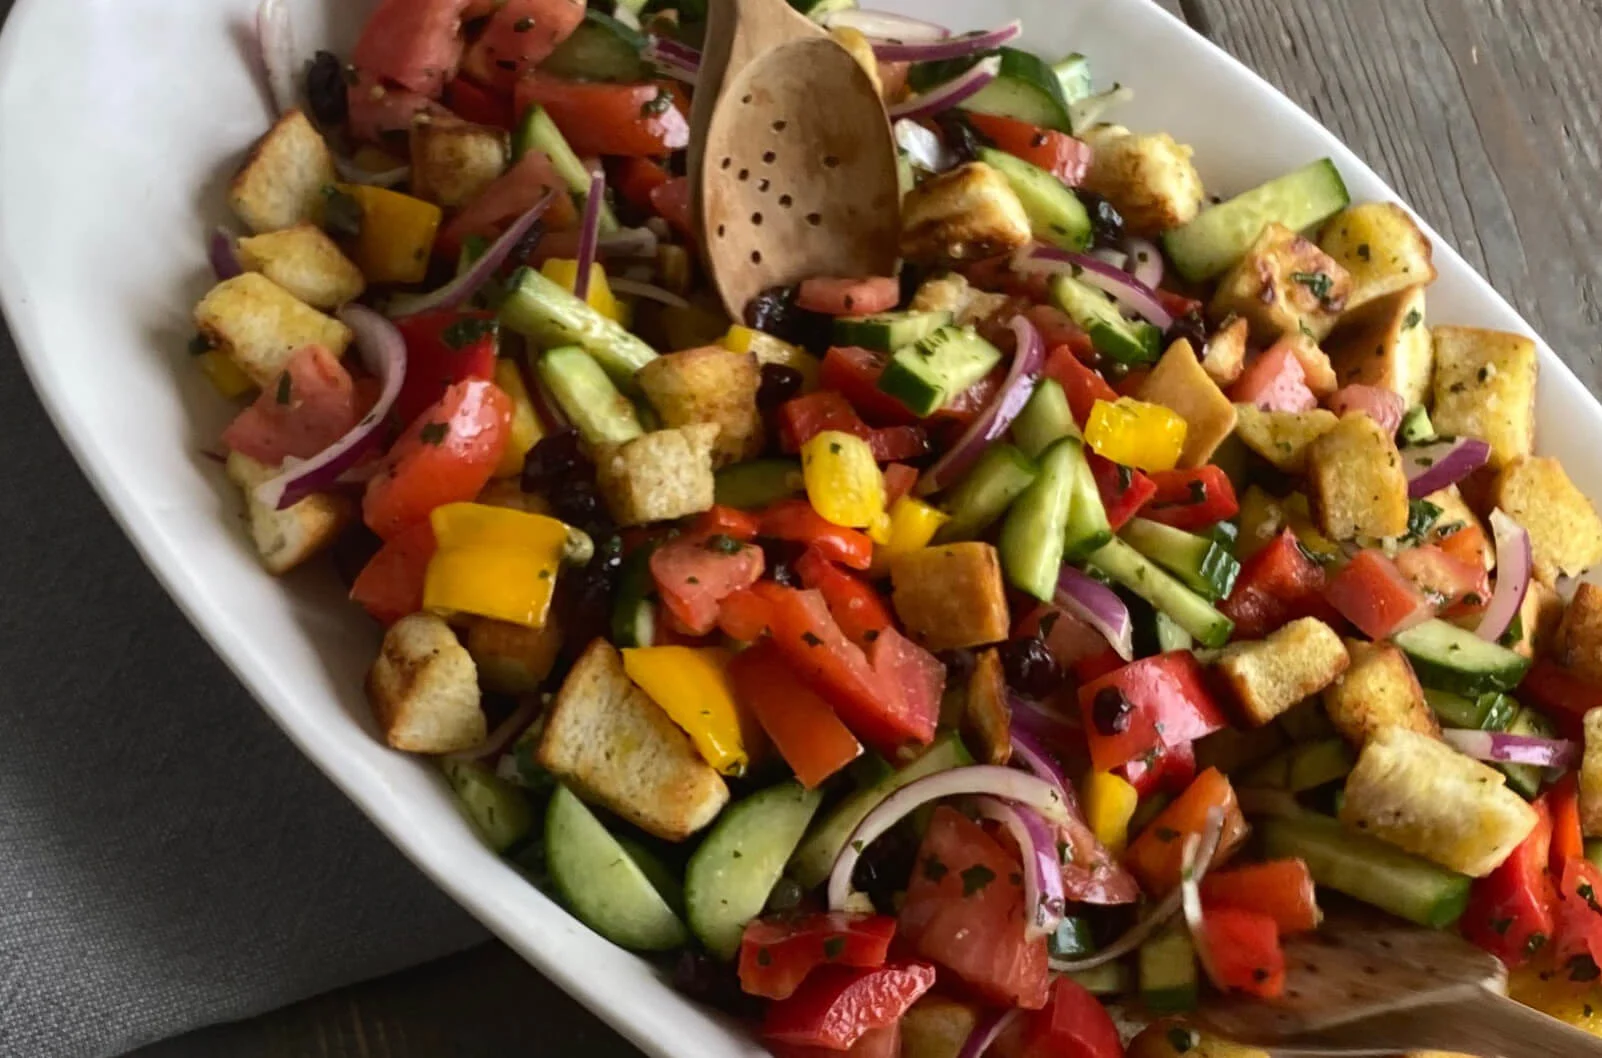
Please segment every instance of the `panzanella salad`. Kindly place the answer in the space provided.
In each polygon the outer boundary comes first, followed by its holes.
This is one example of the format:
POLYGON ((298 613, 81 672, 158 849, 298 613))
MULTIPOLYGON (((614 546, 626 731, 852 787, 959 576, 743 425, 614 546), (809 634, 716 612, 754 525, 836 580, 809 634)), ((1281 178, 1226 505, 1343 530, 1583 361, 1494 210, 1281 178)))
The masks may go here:
POLYGON ((690 995, 741 1015, 779 1056, 1089 1058, 1255 1055, 1189 1028, 1183 1016, 1211 992, 1275 998, 1286 988, 1282 938, 1317 927, 1332 892, 1426 927, 1459 930, 1513 967, 1516 996, 1602 1033, 1602 590, 1568 582, 1602 559, 1602 520, 1559 463, 1535 454, 1537 349, 1530 339, 1430 320, 1431 243, 1395 203, 1352 203, 1332 161, 1318 158, 1252 189, 1204 187, 1188 148, 1163 131, 1108 124, 1128 92, 1095 84, 1089 60, 1022 51, 1017 23, 970 35, 832 0, 794 0, 878 79, 903 155, 899 275, 800 277, 727 319, 701 271, 688 181, 689 121, 706 11, 696 0, 382 0, 352 53, 301 63, 278 0, 267 0, 258 33, 279 115, 230 187, 237 229, 212 236, 217 284, 196 307, 195 363, 239 410, 221 438, 264 566, 280 575, 328 552, 384 636, 365 685, 379 735, 398 750, 435 757, 484 840, 602 937, 661 960, 690 995), (1151 1023, 1126 1048, 1108 1005, 1151 1023))

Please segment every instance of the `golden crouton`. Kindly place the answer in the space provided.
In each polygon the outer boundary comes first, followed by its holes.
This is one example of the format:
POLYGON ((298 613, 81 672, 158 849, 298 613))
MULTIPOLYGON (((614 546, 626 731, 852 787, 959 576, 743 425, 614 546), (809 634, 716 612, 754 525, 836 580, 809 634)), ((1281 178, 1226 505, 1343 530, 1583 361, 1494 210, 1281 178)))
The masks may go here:
POLYGON ((755 356, 732 353, 720 346, 709 346, 663 355, 645 365, 634 378, 666 427, 675 428, 701 423, 714 424, 719 430, 713 452, 713 466, 719 467, 759 456, 766 443, 765 427, 756 399, 762 377, 755 356))
POLYGON ((361 296, 365 289, 365 280, 361 271, 319 227, 303 223, 292 227, 240 240, 238 248, 240 263, 247 272, 259 272, 307 305, 324 310, 335 309, 361 296))
POLYGON ((281 575, 300 565, 333 543, 355 515, 355 506, 347 496, 330 493, 313 494, 281 511, 259 501, 254 494, 255 487, 277 475, 278 471, 234 451, 228 458, 227 471, 230 478, 244 490, 247 514, 253 542, 265 568, 275 575, 281 575))
POLYGON ((1347 413, 1332 430, 1315 440, 1308 449, 1307 472, 1310 497, 1322 533, 1338 541, 1367 537, 1374 538, 1400 536, 1407 531, 1409 511, 1408 481, 1394 439, 1370 416, 1360 412, 1347 413))
POLYGON ((1587 582, 1581 582, 1562 616, 1557 639, 1556 660, 1587 682, 1602 685, 1602 588, 1587 582))
POLYGON ((997 649, 989 648, 979 653, 968 681, 961 730, 965 744, 972 749, 981 763, 1005 765, 1011 758, 1010 724, 1011 715, 1003 666, 997 649))
POLYGON ((1373 301, 1346 314, 1324 345, 1341 386, 1360 384, 1388 389, 1400 395, 1407 407, 1424 403, 1429 396, 1434 363, 1434 344, 1428 327, 1424 324, 1425 287, 1415 286, 1373 301))
POLYGON ((1008 305, 1011 300, 1007 295, 988 292, 975 287, 961 274, 949 273, 926 281, 919 287, 909 307, 910 312, 950 312, 953 323, 959 326, 976 325, 989 319, 1008 305))
POLYGON ((903 1058, 958 1058, 983 1013, 977 1004, 949 998, 929 992, 919 999, 900 1019, 903 1058))
POLYGON ((483 689, 503 694, 517 695, 537 692, 551 672, 562 643, 562 632, 553 613, 540 628, 485 618, 471 618, 466 627, 466 646, 475 663, 483 689))
POLYGON ((420 753, 439 754, 471 749, 487 738, 487 723, 480 706, 480 690, 473 660, 444 619, 421 612, 401 619, 387 631, 379 654, 368 672, 366 691, 373 713, 387 743, 397 749, 420 753))
POLYGON ((1246 446, 1283 472, 1299 474, 1305 470, 1309 449, 1316 440, 1335 428, 1340 419, 1326 409, 1315 409, 1305 412, 1265 411, 1252 404, 1236 404, 1237 419, 1236 434, 1246 446))
POLYGON ((1536 577, 1551 587, 1561 575, 1577 576, 1602 559, 1602 522, 1590 500, 1574 485, 1560 462, 1554 458, 1526 456, 1514 460, 1498 473, 1491 488, 1491 501, 1530 534, 1536 577))
POLYGON ((987 258, 1013 251, 1029 243, 1032 237, 1029 217, 1004 175, 982 162, 973 162, 930 177, 903 197, 900 252, 911 261, 939 263, 987 258))
POLYGON ((1101 125, 1085 131, 1082 138, 1093 147, 1092 161, 1083 181, 1083 187, 1106 198, 1123 217, 1131 233, 1153 236, 1191 221, 1200 212, 1205 196, 1201 179, 1192 161, 1193 149, 1176 141, 1167 133, 1137 134, 1117 125, 1101 125))
POLYGON ((1167 407, 1185 420, 1187 427, 1184 446, 1178 464, 1182 468, 1199 467, 1209 462, 1217 449, 1235 430, 1237 418, 1235 407, 1199 363, 1189 340, 1181 339, 1172 344, 1136 393, 1138 399, 1167 407))
POLYGON ((995 547, 983 542, 966 542, 926 548, 895 556, 890 565, 895 609, 910 636, 931 651, 975 647, 1001 642, 1009 637, 1010 621, 1000 563, 995 547))
POLYGON ((1352 278, 1352 289, 1347 302, 1348 311, 1401 290, 1430 283, 1437 277, 1432 261, 1432 246, 1406 209, 1391 202, 1369 202, 1349 207, 1325 223, 1318 240, 1321 248, 1346 269, 1352 278))
POLYGON ((1346 784, 1340 815, 1341 823, 1472 877, 1483 877, 1499 866, 1536 826, 1538 816, 1528 803, 1506 787, 1502 772, 1464 755, 1442 742, 1406 728, 1388 727, 1372 734, 1346 784))
POLYGON ((599 488, 615 521, 622 527, 678 518, 708 510, 715 501, 712 450, 720 429, 716 424, 704 423, 649 433, 620 445, 598 445, 595 455, 599 488))
POLYGON ((352 331, 343 323, 307 306, 261 274, 247 272, 216 285, 195 308, 194 317, 198 331, 214 347, 226 355, 259 386, 269 385, 278 378, 295 352, 308 345, 321 345, 337 358, 341 357, 352 339, 352 331))
POLYGON ((1580 784, 1580 810, 1583 833, 1588 837, 1602 837, 1602 709, 1589 710, 1584 719, 1584 751, 1579 780, 1580 784))
POLYGON ((1257 727, 1266 724, 1304 699, 1325 689, 1347 670, 1351 660, 1344 644, 1329 626, 1314 618, 1301 618, 1278 629, 1263 640, 1237 643, 1227 646, 1213 665, 1236 699, 1247 722, 1257 727))
POLYGON ((1215 319, 1235 314, 1247 319, 1253 338, 1267 344, 1286 334, 1306 334, 1316 342, 1328 335, 1344 309, 1351 280, 1344 269, 1310 241, 1280 224, 1268 223, 1246 254, 1223 276, 1208 309, 1215 319))
POLYGON ((261 233, 287 228, 305 221, 317 222, 322 216, 324 190, 337 180, 333 157, 324 139, 299 109, 285 113, 258 143, 230 187, 230 204, 238 217, 254 232, 261 233))
POLYGON ((602 805, 655 836, 671 841, 682 841, 711 822, 730 798, 722 777, 698 755, 688 737, 650 697, 628 679, 619 653, 607 640, 596 639, 585 651, 568 675, 547 716, 536 751, 536 761, 586 800, 602 805))
POLYGON ((1218 326, 1208 341, 1201 365, 1215 383, 1222 387, 1231 385, 1238 380, 1243 371, 1249 330, 1248 322, 1240 316, 1231 316, 1218 326))
POLYGON ((462 206, 472 201, 505 170, 510 154, 508 134, 502 130, 464 122, 444 120, 415 124, 410 132, 411 194, 449 209, 462 206))
POLYGON ((1438 721, 1426 702, 1421 688, 1409 662, 1399 649, 1387 643, 1372 643, 1351 639, 1345 642, 1352 662, 1346 672, 1322 693, 1326 711, 1338 731, 1352 743, 1360 746, 1380 728, 1401 727, 1434 737, 1440 734, 1438 721))
POLYGON ((1487 441, 1491 447, 1491 466, 1500 467, 1533 451, 1538 360, 1534 342, 1524 336, 1509 333, 1443 325, 1433 328, 1434 368, 1432 423, 1439 434, 1474 437, 1487 441))
MULTIPOLYGON (((1560 629, 1565 611, 1562 597, 1555 591, 1539 581, 1532 579, 1521 604, 1507 630, 1499 640, 1500 644, 1529 659, 1547 657, 1556 654, 1561 647, 1560 629)), ((1472 630, 1477 628, 1482 617, 1479 613, 1452 619, 1455 623, 1472 630)))

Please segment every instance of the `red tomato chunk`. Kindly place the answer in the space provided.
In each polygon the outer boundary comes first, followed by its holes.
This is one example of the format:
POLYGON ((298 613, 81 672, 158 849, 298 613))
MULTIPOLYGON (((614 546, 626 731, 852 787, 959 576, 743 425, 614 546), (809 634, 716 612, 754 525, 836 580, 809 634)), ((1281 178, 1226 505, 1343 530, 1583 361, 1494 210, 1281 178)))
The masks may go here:
POLYGON ((796 917, 753 920, 744 931, 739 958, 739 974, 744 992, 771 999, 785 999, 793 994, 812 971, 824 965, 873 968, 884 964, 896 927, 896 920, 887 916, 838 913, 819 913, 796 917))

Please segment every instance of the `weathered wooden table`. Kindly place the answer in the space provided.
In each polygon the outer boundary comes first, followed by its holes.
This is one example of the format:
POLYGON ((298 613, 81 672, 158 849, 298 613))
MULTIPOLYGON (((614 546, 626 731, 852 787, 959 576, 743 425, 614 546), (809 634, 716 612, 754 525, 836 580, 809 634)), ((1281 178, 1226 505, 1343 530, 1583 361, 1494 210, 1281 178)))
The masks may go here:
MULTIPOLYGON (((1602 380, 1602 81, 1594 66, 1602 50, 1602 0, 1163 0, 1164 5, 1279 86, 1358 151, 1436 228, 1510 299, 1594 390, 1602 380)), ((624 1058, 638 1052, 498 944, 393 977, 367 983, 238 1025, 220 1027, 143 1050, 139 1058, 291 1058, 387 1058, 583 1054, 591 1058, 624 1058)))

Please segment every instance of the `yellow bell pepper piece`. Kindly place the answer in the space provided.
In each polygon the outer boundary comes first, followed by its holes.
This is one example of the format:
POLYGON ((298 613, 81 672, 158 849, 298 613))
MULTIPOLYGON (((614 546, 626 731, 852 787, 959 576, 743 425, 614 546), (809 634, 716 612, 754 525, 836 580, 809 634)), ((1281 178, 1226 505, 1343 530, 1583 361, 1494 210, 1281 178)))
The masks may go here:
POLYGON ((1326 563, 1346 563, 1347 556, 1339 544, 1324 535, 1313 518, 1307 497, 1300 493, 1292 493, 1282 502, 1287 526, 1291 529, 1304 549, 1313 553, 1313 557, 1326 563))
POLYGON ((1186 419, 1166 407, 1125 397, 1113 403, 1098 400, 1091 410, 1084 433, 1086 442, 1100 455, 1115 462, 1147 471, 1171 470, 1176 466, 1184 446, 1187 430, 1186 419))
POLYGON ((884 479, 867 442, 851 434, 839 431, 821 431, 801 447, 803 477, 809 501, 820 516, 837 526, 865 529, 875 543, 886 544, 890 542, 890 519, 885 508, 884 479))
MULTIPOLYGON (((591 275, 586 301, 589 306, 613 321, 626 324, 624 317, 624 306, 617 300, 610 287, 604 268, 598 261, 591 266, 591 275)), ((554 258, 546 261, 539 270, 544 277, 561 286, 570 293, 575 292, 578 263, 576 259, 560 259, 554 258)))
POLYGON ((233 360, 217 349, 211 349, 197 357, 198 365, 217 391, 225 398, 233 399, 243 396, 253 388, 253 382, 233 360))
POLYGON ((361 231, 352 248, 352 258, 370 283, 416 283, 424 280, 438 229, 444 217, 440 206, 384 188, 361 185, 337 185, 339 190, 354 199, 362 210, 361 231))
POLYGON ((903 496, 893 504, 889 512, 890 526, 888 542, 880 549, 887 557, 918 551, 928 546, 941 526, 950 520, 950 515, 910 496, 903 496))
POLYGON ((543 438, 544 432, 518 365, 513 360, 501 359, 496 362, 494 377, 495 384, 512 399, 513 409, 508 441, 492 476, 496 478, 514 477, 521 473, 527 453, 543 438))
POLYGON ((706 762, 724 775, 744 775, 749 762, 740 716, 726 671, 731 654, 722 648, 695 648, 680 646, 628 648, 622 651, 625 673, 652 698, 688 736, 706 762))
POLYGON ((568 537, 567 526, 555 519, 506 508, 474 503, 455 503, 436 508, 430 516, 438 547, 427 568, 424 589, 424 609, 446 616, 471 614, 535 628, 545 625, 568 537))
POLYGON ((803 379, 802 392, 809 393, 818 389, 821 366, 819 359, 803 349, 764 333, 741 325, 732 325, 721 343, 732 352, 753 354, 761 364, 773 364, 789 367, 799 372, 803 379))
POLYGON ((1130 783, 1110 772, 1093 771, 1084 780, 1084 801, 1087 821, 1098 840, 1115 856, 1121 856, 1128 842, 1129 824, 1138 804, 1138 793, 1130 783))

